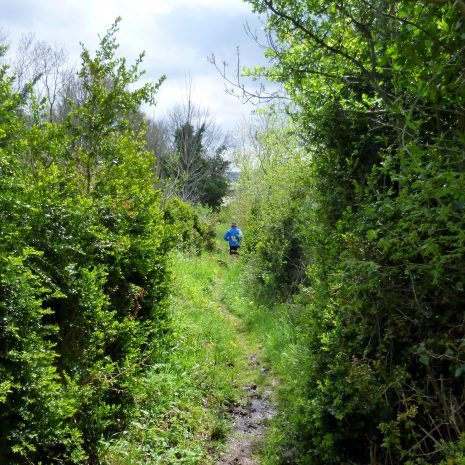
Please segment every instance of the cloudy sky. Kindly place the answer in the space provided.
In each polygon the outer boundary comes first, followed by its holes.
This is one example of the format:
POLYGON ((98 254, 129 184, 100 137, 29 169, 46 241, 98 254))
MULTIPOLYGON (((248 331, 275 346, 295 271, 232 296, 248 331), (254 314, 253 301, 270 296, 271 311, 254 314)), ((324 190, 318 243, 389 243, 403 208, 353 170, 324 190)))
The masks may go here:
POLYGON ((252 13, 250 5, 238 0, 0 0, 0 31, 7 35, 9 44, 13 47, 22 34, 33 32, 37 40, 43 40, 52 45, 62 46, 68 53, 70 63, 79 65, 80 42, 93 51, 97 47, 98 35, 103 35, 118 15, 122 20, 117 38, 120 45, 120 52, 131 64, 142 50, 146 53, 143 67, 147 72, 145 78, 156 80, 164 73, 167 77, 159 93, 158 103, 151 116, 158 118, 164 117, 171 107, 185 99, 187 83, 192 81, 193 99, 196 104, 207 109, 218 124, 228 131, 252 109, 251 105, 244 105, 224 92, 224 81, 206 58, 213 53, 219 61, 227 61, 234 70, 236 55, 236 47, 240 47, 241 60, 244 65, 251 66, 263 64, 262 49, 243 31, 246 24, 253 30, 260 30, 262 25, 258 17, 252 13))

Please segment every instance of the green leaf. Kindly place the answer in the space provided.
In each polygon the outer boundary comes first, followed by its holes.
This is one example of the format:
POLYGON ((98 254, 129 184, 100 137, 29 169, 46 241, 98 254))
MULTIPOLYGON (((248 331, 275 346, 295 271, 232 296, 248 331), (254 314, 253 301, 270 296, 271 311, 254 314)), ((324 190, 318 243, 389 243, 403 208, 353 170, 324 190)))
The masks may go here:
POLYGON ((376 240, 378 237, 379 232, 380 231, 371 229, 367 231, 367 236, 369 240, 376 240))
POLYGON ((424 354, 420 356, 419 361, 424 365, 428 366, 430 362, 430 357, 427 355, 424 354))

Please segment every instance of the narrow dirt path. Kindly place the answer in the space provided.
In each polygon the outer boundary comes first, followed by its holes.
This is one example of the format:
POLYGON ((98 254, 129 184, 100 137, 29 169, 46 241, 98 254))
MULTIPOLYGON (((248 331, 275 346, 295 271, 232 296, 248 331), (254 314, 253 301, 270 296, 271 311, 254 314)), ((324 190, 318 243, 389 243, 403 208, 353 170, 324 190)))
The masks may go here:
POLYGON ((230 409, 232 428, 226 440, 225 449, 216 465, 260 465, 256 454, 263 441, 268 424, 275 414, 273 399, 275 381, 272 379, 270 367, 264 366, 260 360, 260 348, 255 346, 247 337, 240 319, 230 313, 223 306, 221 310, 224 316, 233 323, 238 335, 238 342, 244 349, 244 355, 248 360, 247 366, 250 371, 249 379, 254 381, 243 388, 244 394, 239 403, 230 409))
MULTIPOLYGON (((259 447, 269 422, 273 418, 275 411, 272 402, 272 397, 273 391, 271 387, 267 387, 260 393, 257 385, 253 384, 244 389, 244 397, 241 403, 233 408, 231 413, 233 426, 232 430, 226 442, 226 447, 217 464, 218 465, 259 465, 259 460, 254 456, 259 447)), ((261 367, 256 354, 251 354, 249 365, 255 367, 257 371, 262 375, 269 370, 261 367)))

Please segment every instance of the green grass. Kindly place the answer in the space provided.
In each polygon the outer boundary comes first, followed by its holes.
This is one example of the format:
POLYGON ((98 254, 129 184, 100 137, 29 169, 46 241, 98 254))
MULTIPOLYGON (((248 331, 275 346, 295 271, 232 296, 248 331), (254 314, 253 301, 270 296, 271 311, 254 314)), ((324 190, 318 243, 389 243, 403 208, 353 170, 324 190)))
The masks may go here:
MULTIPOLYGON (((163 359, 151 367, 141 385, 136 418, 124 433, 101 445, 105 452, 102 463, 106 465, 164 464, 171 465, 213 465, 230 427, 228 411, 233 404, 240 401, 245 386, 255 384, 261 389, 268 387, 272 377, 278 381, 277 391, 280 404, 285 406, 296 393, 301 368, 302 342, 297 335, 302 316, 299 308, 285 305, 271 307, 258 303, 248 295, 243 280, 247 281, 246 267, 243 259, 230 263, 227 244, 221 239, 228 224, 218 227, 216 252, 197 256, 174 255, 172 269, 174 284, 171 305, 173 336, 173 346, 163 359), (273 367, 271 376, 264 376, 248 365, 250 354, 259 354, 262 361, 273 367)), ((263 448, 263 463, 276 465, 276 450, 281 440, 284 414, 271 425, 267 444, 263 448)))
POLYGON ((296 330, 302 317, 300 307, 285 304, 279 305, 269 305, 256 301, 247 292, 243 281, 247 279, 245 268, 239 261, 231 270, 225 279, 222 290, 222 300, 232 313, 241 319, 250 335, 263 349, 264 356, 273 366, 276 373, 286 375, 288 367, 287 358, 294 358, 292 353, 300 343, 296 330))
POLYGON ((221 445, 229 429, 228 412, 231 405, 240 399, 241 389, 251 382, 251 371, 248 365, 248 353, 254 350, 253 343, 247 340, 240 328, 241 322, 229 313, 220 299, 222 284, 229 272, 217 259, 228 260, 225 249, 219 254, 205 254, 201 256, 190 256, 176 255, 173 260, 174 290, 171 303, 172 323, 174 334, 173 347, 164 359, 150 369, 142 384, 138 401, 137 417, 126 431, 112 441, 101 444, 105 450, 103 463, 108 465, 163 464, 199 464, 206 465, 214 463, 215 452, 221 445))
MULTIPOLYGON (((262 465, 277 465, 283 463, 280 459, 281 454, 289 453, 290 447, 286 433, 289 427, 290 415, 295 416, 291 421, 296 421, 295 415, 299 416, 299 407, 305 398, 304 392, 306 367, 310 362, 307 358, 307 351, 305 347, 307 330, 306 325, 307 320, 303 306, 295 304, 273 304, 254 300, 253 290, 248 289, 247 267, 245 263, 239 262, 231 270, 225 278, 222 288, 222 300, 229 310, 241 320, 248 335, 260 347, 263 361, 272 367, 271 377, 275 382, 275 401, 277 402, 278 414, 273 420, 268 430, 266 440, 260 452, 262 465), (292 413, 288 408, 292 406, 292 413)), ((270 378, 262 380, 266 385, 270 382, 270 378)))

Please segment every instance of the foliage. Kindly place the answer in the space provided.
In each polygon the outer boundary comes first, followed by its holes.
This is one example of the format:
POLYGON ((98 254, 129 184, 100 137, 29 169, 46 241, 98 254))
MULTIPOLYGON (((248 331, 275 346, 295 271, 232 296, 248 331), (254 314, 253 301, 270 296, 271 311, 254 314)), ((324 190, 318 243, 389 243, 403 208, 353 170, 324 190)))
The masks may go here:
POLYGON ((243 251, 248 254, 251 265, 248 270, 252 273, 251 283, 256 284, 270 297, 284 295, 293 292, 301 281, 305 270, 305 244, 299 227, 295 222, 296 217, 303 221, 308 215, 300 201, 306 196, 306 192, 310 160, 294 136, 295 130, 292 124, 275 118, 267 124, 266 129, 259 127, 256 131, 260 149, 257 160, 246 158, 246 154, 236 154, 236 158, 242 159, 241 174, 238 191, 238 197, 231 206, 231 216, 238 219, 246 234, 243 251))
MULTIPOLYGON (((115 433, 131 420, 141 385, 140 379, 147 366, 159 359, 170 343, 170 318, 167 299, 169 281, 168 254, 178 240, 191 240, 186 230, 186 237, 176 236, 179 217, 167 224, 160 194, 154 187, 152 155, 145 151, 143 128, 135 129, 129 122, 142 103, 151 103, 159 84, 148 84, 136 90, 140 60, 128 69, 124 59, 115 58, 117 21, 102 39, 95 57, 83 48, 81 76, 86 98, 80 103, 71 103, 72 110, 63 124, 45 122, 32 93, 27 96, 15 93, 6 67, 0 74, 0 216, 2 242, 0 246, 0 404, 1 441, 0 461, 13 464, 32 463, 99 463, 98 441, 115 433), (25 97, 33 104, 25 106, 25 97)), ((191 212, 192 222, 198 219, 191 212)))
POLYGON ((211 210, 198 205, 194 207, 184 202, 176 197, 170 197, 166 203, 163 214, 166 227, 169 228, 173 246, 184 252, 193 252, 198 255, 204 250, 213 251, 215 247, 214 237, 216 222, 215 216, 211 210))
POLYGON ((242 351, 251 343, 236 331, 235 321, 220 301, 220 290, 229 273, 216 262, 216 255, 188 256, 177 252, 173 258, 173 274, 174 284, 171 302, 172 321, 174 337, 172 346, 156 364, 147 372, 137 399, 137 415, 126 431, 114 440, 100 443, 105 450, 103 463, 123 465, 138 464, 145 461, 156 463, 203 465, 215 463, 213 455, 220 447, 229 428, 228 413, 230 406, 238 401, 243 385, 249 381, 250 371, 242 351))
MULTIPOLYGON (((294 103, 289 109, 297 129, 296 143, 308 152, 303 168, 274 151, 291 168, 281 184, 284 168, 268 162, 252 171, 253 182, 243 181, 244 192, 239 191, 236 210, 243 212, 251 276, 266 290, 281 288, 280 294, 305 306, 306 324, 297 329, 306 342, 300 382, 295 385, 281 422, 287 433, 281 440, 293 450, 294 463, 425 463, 456 460, 463 454, 463 336, 464 222, 463 218, 464 166, 464 91, 462 78, 465 34, 462 2, 342 2, 250 0, 256 10, 266 14, 271 46, 267 53, 273 64, 269 69, 248 70, 282 82, 294 103), (297 273, 290 263, 304 264, 305 272, 297 273)), ((275 463, 285 463, 287 449, 275 463)))
POLYGON ((200 185, 200 193, 199 200, 201 204, 210 207, 216 211, 220 208, 229 188, 229 182, 227 173, 230 163, 223 158, 224 149, 221 149, 212 156, 205 159, 203 161, 205 175, 203 180, 200 185))
POLYGON ((175 193, 182 199, 192 204, 199 202, 203 205, 218 210, 228 189, 228 180, 226 172, 230 163, 223 158, 223 154, 226 149, 224 145, 217 148, 214 154, 209 154, 204 145, 205 132, 207 128, 204 123, 197 129, 187 120, 174 130, 173 140, 173 149, 162 155, 160 161, 160 177, 168 184, 173 182, 175 193))

